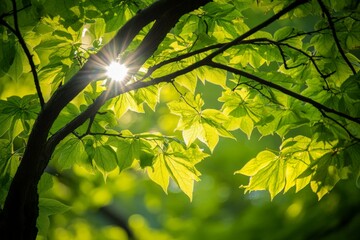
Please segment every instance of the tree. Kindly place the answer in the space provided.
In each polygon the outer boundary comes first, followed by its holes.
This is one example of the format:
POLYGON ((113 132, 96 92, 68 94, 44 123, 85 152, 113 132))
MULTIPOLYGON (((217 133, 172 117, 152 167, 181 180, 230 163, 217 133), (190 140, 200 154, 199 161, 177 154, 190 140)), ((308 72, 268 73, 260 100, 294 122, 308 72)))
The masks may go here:
POLYGON ((90 171, 100 171, 105 179, 111 171, 126 169, 138 163, 146 172, 150 179, 167 191, 170 177, 185 194, 192 198, 194 182, 199 180, 200 173, 194 166, 213 152, 221 137, 234 138, 232 131, 240 130, 250 137, 255 128, 262 136, 277 134, 282 138, 280 150, 263 150, 237 172, 250 177, 249 184, 243 188, 247 191, 268 190, 271 197, 295 187, 298 192, 309 184, 320 200, 340 179, 359 178, 360 97, 359 61, 355 54, 360 42, 358 1, 333 2, 329 1, 213 1, 207 0, 109 1, 105 3, 65 1, 61 2, 2 1, 0 22, 2 34, 1 55, 1 82, 3 99, 0 103, 1 166, 1 231, 7 239, 35 239, 37 234, 36 222, 39 214, 39 193, 41 206, 54 203, 41 199, 41 192, 51 187, 50 176, 43 173, 54 168, 58 171, 79 165, 90 171), (155 111, 162 87, 178 98, 166 104, 168 111, 179 118, 176 129, 182 136, 171 136, 156 132, 133 133, 121 126, 121 118, 128 111, 140 112, 155 111), (217 100, 223 105, 218 109, 208 107, 197 87, 199 82, 217 85, 221 95, 217 100), (262 13, 273 12, 271 16, 255 24, 243 16, 252 7, 262 13), (112 70, 124 70, 113 75, 112 70), (20 84, 19 89, 14 89, 14 84, 20 84))

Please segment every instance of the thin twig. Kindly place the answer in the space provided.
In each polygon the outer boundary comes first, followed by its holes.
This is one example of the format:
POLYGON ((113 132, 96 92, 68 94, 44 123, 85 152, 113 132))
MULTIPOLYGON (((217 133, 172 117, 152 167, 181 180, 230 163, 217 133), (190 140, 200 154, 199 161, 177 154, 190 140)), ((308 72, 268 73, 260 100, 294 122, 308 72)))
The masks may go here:
POLYGON ((343 49, 340 44, 340 42, 337 36, 335 27, 330 14, 328 10, 324 4, 321 0, 318 0, 318 2, 323 12, 326 16, 332 33, 335 43, 341 55, 351 70, 354 75, 356 74, 356 70, 355 69, 345 54, 344 50, 343 49))
MULTIPOLYGON (((0 19, 10 16, 12 16, 14 14, 14 10, 12 10, 6 13, 4 13, 0 15, 0 19)), ((22 8, 18 9, 17 8, 17 12, 19 12, 27 8, 33 6, 30 4, 26 4, 28 5, 24 5, 22 8)))
POLYGON ((184 100, 184 102, 198 113, 200 114, 198 110, 197 111, 196 107, 192 106, 185 98, 183 93, 177 88, 173 81, 171 83, 174 88, 178 93, 183 100, 184 100))

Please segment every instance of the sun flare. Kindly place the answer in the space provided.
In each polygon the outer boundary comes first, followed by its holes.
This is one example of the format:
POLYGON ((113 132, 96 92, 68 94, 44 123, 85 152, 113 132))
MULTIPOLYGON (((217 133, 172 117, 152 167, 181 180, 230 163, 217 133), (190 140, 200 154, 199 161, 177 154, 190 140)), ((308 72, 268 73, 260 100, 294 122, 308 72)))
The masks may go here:
POLYGON ((106 67, 107 73, 106 71, 107 76, 113 80, 117 81, 121 82, 120 81, 124 80, 127 75, 128 71, 128 69, 123 65, 117 62, 111 62, 109 66, 106 67))

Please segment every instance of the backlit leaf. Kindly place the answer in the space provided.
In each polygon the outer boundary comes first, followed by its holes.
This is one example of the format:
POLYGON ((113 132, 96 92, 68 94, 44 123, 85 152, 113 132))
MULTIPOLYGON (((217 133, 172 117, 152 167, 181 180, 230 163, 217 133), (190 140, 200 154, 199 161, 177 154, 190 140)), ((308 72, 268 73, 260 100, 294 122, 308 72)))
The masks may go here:
POLYGON ((280 192, 284 189, 285 185, 285 160, 282 158, 277 156, 271 152, 267 151, 264 151, 260 153, 240 170, 235 173, 243 174, 251 176, 248 186, 243 186, 246 191, 268 190, 272 199, 280 192))
POLYGON ((148 174, 151 179, 162 187, 165 192, 167 192, 170 177, 174 180, 181 190, 192 200, 192 195, 193 191, 194 181, 199 181, 200 174, 195 167, 195 164, 200 161, 207 156, 198 147, 194 145, 188 148, 186 148, 180 144, 172 140, 168 145, 164 145, 163 148, 158 148, 154 159, 154 163, 152 167, 147 170, 148 174))

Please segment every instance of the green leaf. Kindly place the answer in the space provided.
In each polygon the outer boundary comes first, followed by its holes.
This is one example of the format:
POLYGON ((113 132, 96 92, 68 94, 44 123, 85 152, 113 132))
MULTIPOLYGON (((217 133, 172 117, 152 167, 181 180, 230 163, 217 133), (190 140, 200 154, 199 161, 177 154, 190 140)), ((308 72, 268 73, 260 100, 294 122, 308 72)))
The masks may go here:
POLYGON ((204 143, 213 151, 219 140, 219 135, 221 136, 233 138, 233 136, 223 126, 226 121, 227 123, 227 117, 221 112, 217 110, 213 109, 208 109, 201 111, 201 109, 203 102, 200 95, 198 95, 194 98, 188 93, 184 98, 177 101, 172 102, 168 103, 168 107, 173 114, 180 116, 180 119, 177 126, 176 130, 181 130, 185 143, 189 146, 197 139, 204 143))
POLYGON ((235 173, 238 173, 246 175, 251 176, 248 186, 242 186, 245 188, 246 192, 250 191, 264 190, 268 190, 272 199, 285 188, 285 160, 269 151, 263 151, 257 155, 254 159, 250 160, 243 168, 235 173))
POLYGON ((135 138, 133 139, 117 139, 117 140, 114 144, 115 148, 116 146, 116 151, 118 163, 120 170, 123 170, 131 166, 134 160, 139 160, 140 148, 140 140, 135 138))
POLYGON ((290 36, 290 35, 294 33, 294 28, 292 27, 286 26, 284 27, 283 27, 277 30, 274 34, 274 40, 278 41, 290 36))
POLYGON ((0 139, 0 186, 1 184, 0 193, 0 207, 1 209, 3 205, 12 180, 13 175, 14 176, 18 166, 19 162, 17 158, 12 157, 12 150, 11 152, 12 145, 9 140, 5 139, 0 139))
POLYGON ((250 138, 252 132, 254 128, 256 122, 259 121, 259 115, 255 111, 256 107, 254 104, 254 99, 251 98, 251 93, 247 89, 243 89, 234 91, 228 90, 222 93, 222 96, 218 100, 224 103, 222 107, 222 110, 224 114, 229 116, 229 121, 225 125, 226 129, 231 130, 235 130, 239 128, 250 138))
POLYGON ((149 169, 147 172, 151 180, 161 186, 165 193, 167 193, 168 185, 169 187, 170 174, 167 168, 164 154, 160 153, 154 157, 153 164, 150 171, 149 169))
POLYGON ((153 154, 151 150, 145 151, 147 150, 144 150, 140 152, 140 157, 139 155, 140 160, 140 164, 141 168, 149 167, 153 165, 154 154, 153 154))
POLYGON ((17 96, 13 96, 9 97, 6 101, 4 100, 0 100, 0 122, 2 125, 0 128, 0 135, 4 135, 7 131, 11 139, 13 139, 25 130, 28 131, 29 129, 29 122, 36 119, 39 108, 37 97, 34 95, 27 95, 22 97, 17 96))
POLYGON ((46 198, 39 198, 39 204, 40 214, 43 214, 47 216, 57 214, 66 212, 66 211, 70 210, 70 207, 54 199, 46 198))
POLYGON ((360 72, 357 72, 357 74, 351 76, 346 80, 343 82, 340 88, 342 92, 346 94, 352 99, 356 100, 360 100, 360 72))
POLYGON ((273 161, 276 157, 277 156, 273 153, 269 151, 261 151, 257 156, 246 163, 244 167, 240 170, 236 171, 236 173, 241 174, 248 176, 252 176, 256 174, 262 169, 268 165, 269 165, 271 161, 273 161))
POLYGON ((195 93, 195 91, 197 83, 197 78, 192 72, 186 74, 178 76, 175 80, 176 80, 175 83, 180 85, 181 86, 186 88, 191 93, 195 93))
POLYGON ((150 86, 146 88, 142 88, 136 91, 135 96, 136 101, 139 105, 145 103, 154 111, 156 106, 159 101, 159 90, 157 86, 150 86))
POLYGON ((9 131, 11 124, 13 120, 13 116, 6 114, 1 114, 0 117, 0 137, 2 137, 5 133, 9 131))
POLYGON ((330 33, 326 33, 328 34, 320 34, 313 36, 310 42, 311 43, 313 44, 315 48, 321 55, 331 57, 336 57, 338 53, 338 49, 336 48, 335 43, 330 33))
POLYGON ((116 15, 111 19, 107 21, 106 22, 106 26, 105 31, 107 32, 111 32, 119 29, 122 24, 123 24, 126 19, 124 15, 125 8, 120 8, 116 15))
POLYGON ((77 116, 80 114, 80 110, 77 106, 72 103, 69 103, 63 110, 60 114, 60 115, 56 120, 53 125, 51 130, 54 132, 59 130, 72 120, 77 116))
POLYGON ((53 186, 53 178, 50 174, 46 173, 44 173, 41 177, 41 178, 38 184, 38 193, 41 194, 46 192, 52 188, 53 186))
POLYGON ((11 158, 12 154, 11 150, 12 146, 9 140, 5 139, 0 139, 0 176, 2 177, 8 172, 9 162, 11 158))
POLYGON ((19 44, 16 44, 15 47, 15 55, 12 64, 7 72, 8 74, 15 82, 21 80, 21 79, 23 75, 27 70, 28 69, 24 69, 26 65, 27 64, 25 55, 19 44))
POLYGON ((106 145, 102 145, 95 147, 94 154, 94 158, 93 160, 98 170, 103 174, 104 178, 105 180, 107 176, 107 173, 113 170, 117 167, 116 154, 115 152, 110 146, 106 145))
POLYGON ((55 150, 54 155, 54 157, 53 157, 56 161, 60 170, 71 168, 75 163, 79 163, 83 162, 86 157, 87 159, 87 156, 83 142, 80 139, 76 138, 68 138, 65 142, 61 143, 59 147, 55 150))
POLYGON ((319 201, 325 194, 329 193, 336 184, 340 179, 347 179, 350 171, 349 168, 344 166, 344 160, 340 154, 334 153, 327 153, 316 161, 316 165, 313 166, 312 169, 314 172, 310 185, 312 190, 317 194, 319 201))
POLYGON ((40 197, 39 200, 39 218, 38 216, 36 225, 39 230, 39 234, 46 236, 49 228, 50 226, 49 216, 52 215, 63 213, 69 210, 71 208, 70 207, 54 199, 40 197))
POLYGON ((157 147, 157 152, 154 159, 154 163, 152 167, 148 168, 147 172, 151 180, 161 186, 166 193, 169 185, 169 178, 171 177, 176 183, 183 192, 192 200, 192 195, 193 191, 194 181, 198 181, 200 174, 195 167, 196 162, 197 163, 207 156, 196 146, 192 146, 189 148, 185 148, 180 144, 174 141, 173 141, 168 144, 166 144, 161 148, 157 147))
POLYGON ((209 82, 220 86, 222 87, 226 87, 226 77, 227 75, 225 71, 213 68, 202 68, 203 72, 202 73, 202 77, 200 78, 204 79, 209 82))
POLYGON ((356 186, 359 188, 360 186, 360 144, 359 143, 355 144, 354 144, 344 150, 344 161, 351 160, 352 173, 355 179, 356 186))
POLYGON ((117 118, 120 118, 129 110, 136 112, 143 113, 144 111, 142 103, 138 103, 136 100, 135 93, 133 92, 130 92, 122 94, 114 100, 114 111, 117 118))
POLYGON ((308 153, 304 152, 300 152, 292 155, 291 158, 289 158, 285 160, 286 166, 286 186, 285 184, 284 192, 286 192, 293 187, 296 186, 296 192, 300 191, 302 189, 310 183, 311 178, 310 176, 301 178, 299 176, 304 173, 307 169, 309 164, 309 157, 308 153))

